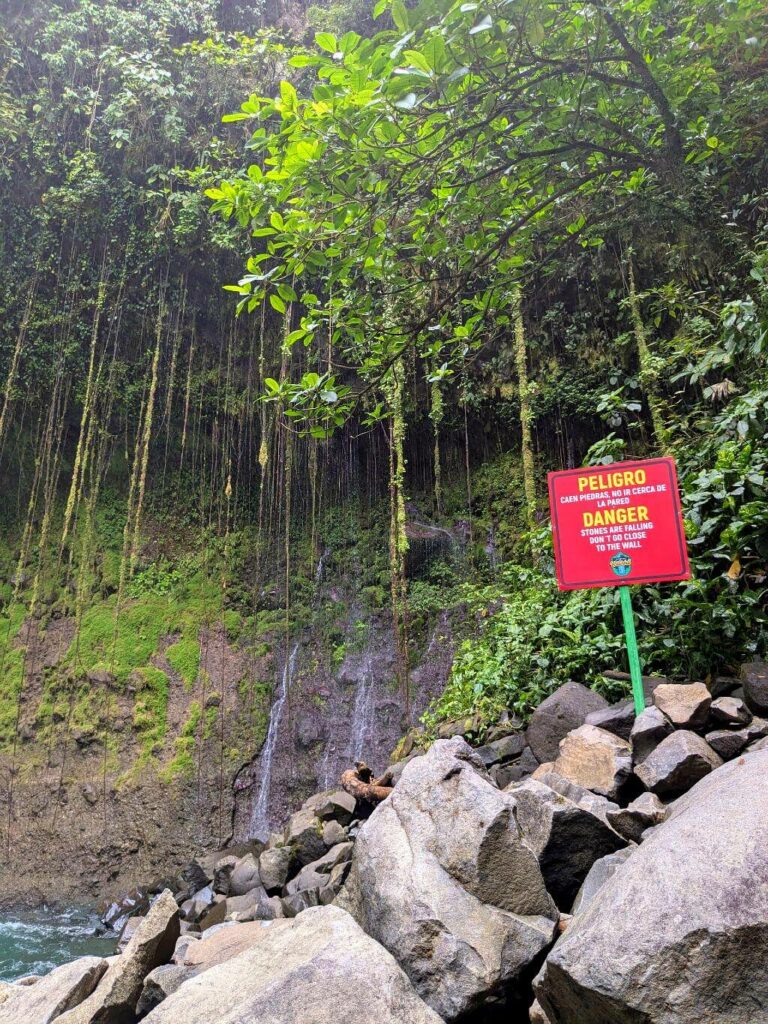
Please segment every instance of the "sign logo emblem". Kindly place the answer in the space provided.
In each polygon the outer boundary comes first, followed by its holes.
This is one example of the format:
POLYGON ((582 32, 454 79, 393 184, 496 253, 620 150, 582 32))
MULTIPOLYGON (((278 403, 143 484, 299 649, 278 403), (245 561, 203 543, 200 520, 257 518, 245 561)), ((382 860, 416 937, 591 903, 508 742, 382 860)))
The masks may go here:
POLYGON ((620 551, 611 556, 609 564, 614 574, 620 577, 625 577, 630 574, 632 565, 632 557, 620 551))

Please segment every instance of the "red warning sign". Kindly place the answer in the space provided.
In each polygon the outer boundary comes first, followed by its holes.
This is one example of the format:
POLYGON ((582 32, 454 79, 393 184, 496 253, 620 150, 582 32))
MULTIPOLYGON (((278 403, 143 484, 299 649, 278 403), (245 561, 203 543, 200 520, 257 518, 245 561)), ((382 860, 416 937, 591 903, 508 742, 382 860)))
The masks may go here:
POLYGON ((557 579, 561 590, 568 590, 688 579, 690 573, 674 459, 659 458, 549 473, 548 478, 557 579))

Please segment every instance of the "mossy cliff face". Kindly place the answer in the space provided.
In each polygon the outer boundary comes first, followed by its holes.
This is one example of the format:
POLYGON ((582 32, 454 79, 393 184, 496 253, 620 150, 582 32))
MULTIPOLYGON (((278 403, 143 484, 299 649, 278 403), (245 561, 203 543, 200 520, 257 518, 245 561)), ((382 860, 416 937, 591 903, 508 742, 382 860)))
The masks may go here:
MULTIPOLYGON (((374 515, 364 522, 354 507, 343 513, 331 510, 321 521, 316 562, 298 531, 291 584, 295 597, 287 620, 279 580, 262 580, 230 549, 226 560, 155 522, 137 574, 119 601, 108 533, 101 537, 91 596, 81 607, 52 572, 34 619, 22 603, 11 604, 0 629, 4 684, 0 690, 0 841, 5 848, 0 869, 0 902, 102 898, 181 867, 191 848, 212 847, 254 834, 254 805, 265 786, 262 829, 281 822, 287 805, 337 780, 340 772, 360 756, 382 770, 401 736, 442 691, 450 668, 452 647, 449 622, 428 612, 413 618, 408 692, 398 675, 396 641, 388 604, 385 517, 374 515), (284 684, 283 712, 275 728, 269 778, 265 780, 263 745, 284 684), (283 678, 287 654, 295 651, 290 679, 283 678)), ((253 537, 237 542, 247 553, 253 537)), ((16 552, 10 551, 5 565, 14 566, 16 552)))
POLYGON ((12 604, 0 625, 0 658, 3 682, 0 692, 0 766, 3 816, 0 900, 8 902, 97 897, 143 881, 180 862, 190 847, 224 842, 232 830, 232 779, 264 741, 275 667, 271 644, 247 632, 242 614, 226 606, 221 582, 194 553, 177 551, 169 558, 146 562, 119 603, 111 578, 109 536, 104 541, 92 597, 79 609, 70 593, 51 576, 34 618, 22 602, 12 604))

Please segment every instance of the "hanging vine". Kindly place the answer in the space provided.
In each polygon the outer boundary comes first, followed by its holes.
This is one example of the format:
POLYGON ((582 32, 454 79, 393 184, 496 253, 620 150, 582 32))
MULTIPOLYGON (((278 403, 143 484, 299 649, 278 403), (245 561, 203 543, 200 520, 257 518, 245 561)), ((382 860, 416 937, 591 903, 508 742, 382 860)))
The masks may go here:
POLYGON ((663 404, 658 391, 659 370, 664 365, 654 357, 650 350, 635 282, 632 250, 627 255, 628 294, 630 311, 639 360, 640 380, 645 392, 651 417, 656 442, 662 454, 669 454, 670 435, 665 423, 663 404))

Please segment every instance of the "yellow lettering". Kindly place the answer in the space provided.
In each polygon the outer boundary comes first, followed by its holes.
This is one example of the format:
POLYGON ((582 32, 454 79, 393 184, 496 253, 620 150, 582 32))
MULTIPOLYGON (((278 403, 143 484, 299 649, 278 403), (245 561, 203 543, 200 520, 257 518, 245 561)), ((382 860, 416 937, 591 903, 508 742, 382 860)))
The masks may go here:
POLYGON ((640 486, 646 483, 647 476, 646 471, 642 469, 634 471, 616 471, 586 476, 578 478, 578 489, 581 494, 586 490, 592 491, 634 486, 640 486))

